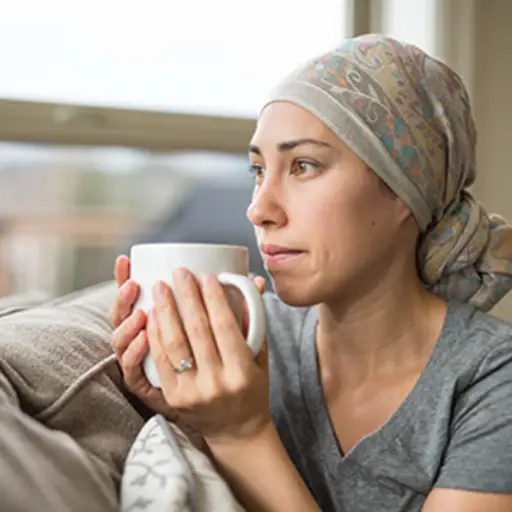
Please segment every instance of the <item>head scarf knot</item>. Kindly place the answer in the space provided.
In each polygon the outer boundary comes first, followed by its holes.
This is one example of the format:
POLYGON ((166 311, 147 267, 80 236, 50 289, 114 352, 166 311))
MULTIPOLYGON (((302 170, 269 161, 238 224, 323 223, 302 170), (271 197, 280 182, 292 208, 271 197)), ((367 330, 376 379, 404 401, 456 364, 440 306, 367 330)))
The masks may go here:
POLYGON ((498 215, 489 215, 468 190, 475 180, 475 158, 476 132, 467 91, 461 79, 451 68, 412 45, 404 44, 386 36, 371 34, 347 40, 336 49, 310 61, 290 75, 271 93, 266 105, 276 101, 288 101, 303 107, 319 118, 349 147, 409 206, 422 232, 418 250, 418 265, 420 276, 429 289, 444 298, 468 302, 485 311, 490 310, 512 287, 512 228, 498 215))

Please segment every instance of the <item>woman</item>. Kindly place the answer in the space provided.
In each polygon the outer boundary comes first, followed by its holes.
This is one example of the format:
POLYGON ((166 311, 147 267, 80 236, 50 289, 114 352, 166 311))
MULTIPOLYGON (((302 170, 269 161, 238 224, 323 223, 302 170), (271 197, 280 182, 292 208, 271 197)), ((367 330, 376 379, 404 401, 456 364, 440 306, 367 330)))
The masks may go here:
POLYGON ((121 287, 111 316, 117 329, 113 341, 129 388, 155 411, 176 411, 202 435, 214 459, 249 511, 445 511, 456 512, 512 510, 512 327, 485 314, 512 286, 512 231, 501 218, 488 215, 467 189, 475 179, 475 134, 468 97, 460 78, 450 68, 414 47, 383 36, 369 35, 344 42, 340 47, 306 64, 278 85, 263 108, 248 152, 256 185, 248 213, 276 294, 265 295, 269 326, 268 365, 252 360, 216 280, 206 275, 198 282, 183 269, 175 274, 176 296, 183 305, 181 322, 176 313, 175 298, 165 285, 155 286, 156 309, 146 316, 132 310, 138 286, 129 280, 129 262, 123 257, 116 262, 116 279, 121 287), (164 389, 152 390, 139 369, 148 344, 156 360, 164 389), (181 360, 192 358, 196 364, 189 372, 173 372, 181 360))

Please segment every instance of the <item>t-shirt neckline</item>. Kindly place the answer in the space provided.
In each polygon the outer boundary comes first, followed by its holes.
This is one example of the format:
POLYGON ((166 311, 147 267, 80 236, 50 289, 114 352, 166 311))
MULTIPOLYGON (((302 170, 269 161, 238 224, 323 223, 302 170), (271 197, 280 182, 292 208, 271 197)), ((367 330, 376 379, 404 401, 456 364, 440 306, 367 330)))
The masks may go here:
POLYGON ((392 442, 409 425, 415 409, 415 402, 420 402, 419 398, 427 391, 427 383, 431 377, 433 369, 442 363, 441 358, 449 352, 442 350, 443 345, 450 343, 458 329, 454 325, 457 315, 453 314, 457 303, 451 300, 448 304, 445 319, 438 339, 423 371, 412 389, 397 409, 383 425, 373 432, 364 437, 345 454, 342 453, 332 426, 325 402, 321 384, 316 345, 317 309, 312 307, 309 311, 304 322, 300 347, 300 374, 301 392, 311 425, 324 467, 333 477, 339 477, 340 465, 344 465, 353 460, 366 460, 385 443, 392 442), (334 458, 331 454, 338 454, 334 458))

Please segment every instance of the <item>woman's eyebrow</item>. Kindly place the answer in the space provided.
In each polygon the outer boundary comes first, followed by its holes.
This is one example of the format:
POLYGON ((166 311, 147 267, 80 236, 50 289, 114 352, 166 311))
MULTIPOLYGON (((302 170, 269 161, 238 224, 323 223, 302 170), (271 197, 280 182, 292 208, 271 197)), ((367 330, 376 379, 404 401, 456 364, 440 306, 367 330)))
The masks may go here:
MULTIPOLYGON (((330 144, 324 141, 308 138, 303 138, 279 143, 277 146, 278 152, 284 152, 289 151, 301 145, 310 144, 329 148, 333 147, 330 144)), ((253 153, 257 155, 261 156, 262 152, 260 148, 257 145, 251 144, 249 146, 249 153, 253 153)))

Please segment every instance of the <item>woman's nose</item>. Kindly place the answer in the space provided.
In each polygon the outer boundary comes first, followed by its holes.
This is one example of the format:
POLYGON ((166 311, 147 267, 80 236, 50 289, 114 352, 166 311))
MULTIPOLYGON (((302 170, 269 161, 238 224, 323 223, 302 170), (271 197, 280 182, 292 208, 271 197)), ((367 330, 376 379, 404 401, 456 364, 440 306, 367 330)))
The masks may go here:
POLYGON ((277 184, 268 180, 259 187, 255 189, 251 203, 248 208, 247 213, 247 217, 252 224, 257 227, 280 226, 286 223, 286 215, 284 207, 282 203, 282 196, 277 189, 277 184))

